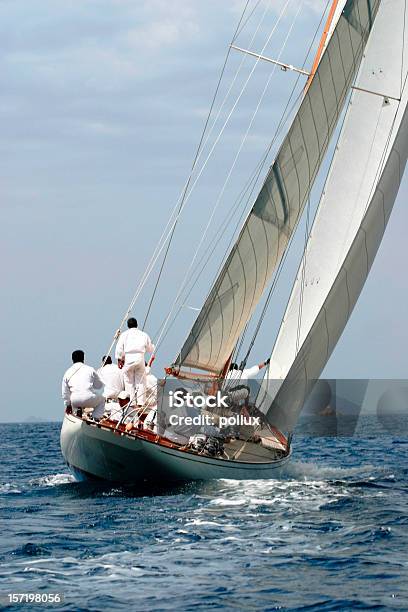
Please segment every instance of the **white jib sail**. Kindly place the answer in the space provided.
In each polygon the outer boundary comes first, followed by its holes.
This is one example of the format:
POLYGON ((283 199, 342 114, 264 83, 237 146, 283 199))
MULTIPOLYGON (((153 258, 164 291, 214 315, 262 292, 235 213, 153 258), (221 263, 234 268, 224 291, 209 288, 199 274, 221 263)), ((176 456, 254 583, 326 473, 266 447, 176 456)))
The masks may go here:
POLYGON ((217 279, 177 359, 176 364, 217 372, 221 372, 232 352, 239 337, 273 275, 280 261, 310 193, 362 57, 380 2, 376 0, 347 0, 345 6, 305 96, 251 211, 230 254, 217 279))
POLYGON ((356 90, 353 94, 331 168, 274 348, 267 377, 276 380, 285 380, 284 384, 271 384, 276 401, 287 413, 288 423, 295 423, 305 395, 310 389, 313 380, 319 377, 346 324, 362 288, 381 240, 397 193, 407 157, 408 134, 405 110, 407 99, 406 86, 399 103, 408 57, 403 48, 405 0, 384 0, 380 7, 361 67, 356 85, 368 92, 356 90), (288 401, 292 387, 292 400, 288 401))

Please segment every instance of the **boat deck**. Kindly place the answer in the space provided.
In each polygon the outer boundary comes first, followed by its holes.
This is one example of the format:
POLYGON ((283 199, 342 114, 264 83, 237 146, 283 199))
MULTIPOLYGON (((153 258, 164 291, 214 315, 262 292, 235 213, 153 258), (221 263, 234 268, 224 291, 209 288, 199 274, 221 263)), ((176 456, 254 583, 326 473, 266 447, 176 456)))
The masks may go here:
POLYGON ((170 448, 196 455, 247 463, 263 463, 273 461, 288 454, 287 442, 285 436, 280 432, 275 433, 268 429, 263 429, 257 432, 257 437, 256 441, 247 439, 233 439, 224 442, 224 455, 219 455, 215 456, 195 450, 187 444, 178 443, 165 437, 159 435, 147 429, 134 427, 130 430, 126 431, 125 426, 109 419, 105 419, 98 422, 86 416, 80 419, 89 425, 111 431, 115 434, 131 438, 149 441, 164 447, 170 448))
POLYGON ((230 460, 236 460, 253 463, 269 461, 284 452, 284 448, 270 448, 266 447, 260 442, 256 443, 252 441, 247 441, 239 439, 236 439, 224 444, 224 449, 227 456, 230 460))

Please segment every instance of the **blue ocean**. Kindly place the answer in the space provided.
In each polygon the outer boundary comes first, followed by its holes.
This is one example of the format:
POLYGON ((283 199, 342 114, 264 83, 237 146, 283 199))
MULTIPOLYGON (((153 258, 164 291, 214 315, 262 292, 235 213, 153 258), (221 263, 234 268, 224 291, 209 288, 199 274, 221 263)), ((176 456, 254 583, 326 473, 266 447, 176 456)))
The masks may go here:
POLYGON ((4 609, 38 609, 45 604, 7 604, 7 593, 63 593, 64 602, 46 608, 64 610, 309 610, 408 610, 408 438, 376 434, 349 438, 296 437, 293 458, 284 475, 277 480, 243 482, 227 480, 177 485, 158 484, 140 487, 75 483, 64 463, 59 448, 59 423, 35 424, 1 424, 0 429, 0 475, 1 565, 0 592, 4 609))

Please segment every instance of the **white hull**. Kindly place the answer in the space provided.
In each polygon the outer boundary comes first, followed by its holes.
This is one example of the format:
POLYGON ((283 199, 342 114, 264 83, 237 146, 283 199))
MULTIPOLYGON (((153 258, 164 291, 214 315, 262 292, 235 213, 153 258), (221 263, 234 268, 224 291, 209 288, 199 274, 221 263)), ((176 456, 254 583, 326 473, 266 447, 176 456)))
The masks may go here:
POLYGON ((140 483, 147 480, 157 482, 184 480, 235 479, 265 479, 276 477, 290 456, 262 463, 255 463, 202 456, 172 448, 165 447, 151 441, 120 434, 88 422, 70 414, 65 414, 61 432, 61 448, 64 459, 78 480, 93 478, 116 482, 140 483))

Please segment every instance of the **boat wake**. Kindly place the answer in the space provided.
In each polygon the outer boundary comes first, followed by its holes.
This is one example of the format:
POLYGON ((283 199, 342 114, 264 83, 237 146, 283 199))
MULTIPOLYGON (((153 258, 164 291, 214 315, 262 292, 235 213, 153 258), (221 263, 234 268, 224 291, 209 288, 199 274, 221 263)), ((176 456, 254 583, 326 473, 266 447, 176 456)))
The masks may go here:
POLYGON ((71 474, 67 473, 59 473, 55 474, 52 474, 29 480, 29 485, 33 486, 48 487, 58 486, 67 484, 75 482, 74 478, 71 474))
POLYGON ((285 466, 281 476, 286 479, 301 480, 307 481, 312 480, 330 481, 335 480, 346 480, 357 477, 360 480, 366 476, 369 478, 373 478, 372 474, 377 472, 379 476, 383 477, 385 472, 383 468, 370 464, 366 464, 356 467, 327 466, 313 462, 291 461, 285 466))

